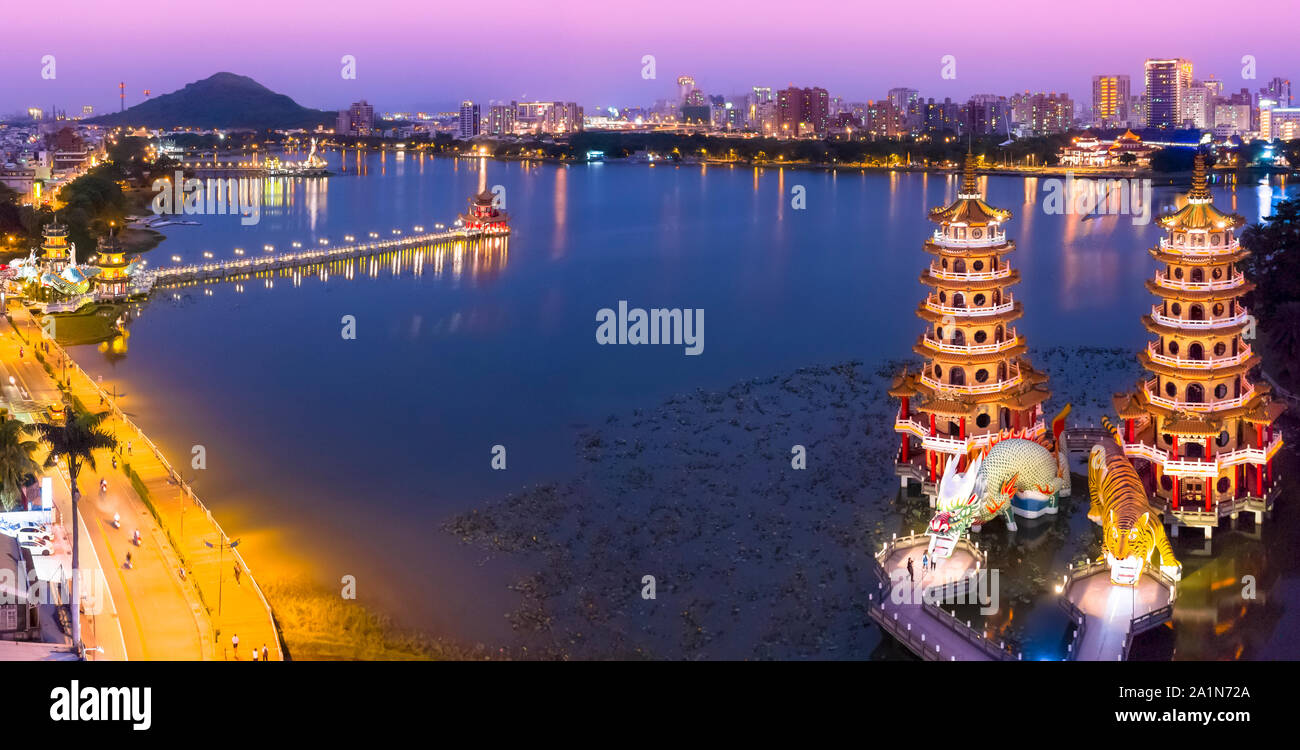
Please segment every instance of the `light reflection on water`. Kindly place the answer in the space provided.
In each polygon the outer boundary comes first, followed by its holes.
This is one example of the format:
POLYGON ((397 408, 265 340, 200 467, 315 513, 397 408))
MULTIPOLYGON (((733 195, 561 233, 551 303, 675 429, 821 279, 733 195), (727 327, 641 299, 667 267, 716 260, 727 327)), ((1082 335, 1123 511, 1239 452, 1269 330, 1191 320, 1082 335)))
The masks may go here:
MULTIPOLYGON (((921 325, 912 313, 924 292, 916 278, 928 259, 920 245, 933 228, 925 212, 954 196, 958 178, 946 175, 618 165, 558 166, 330 153, 334 178, 274 180, 260 224, 245 228, 236 217, 200 217, 203 227, 174 227, 155 256, 235 258, 234 248, 310 246, 451 221, 474 192, 499 183, 505 188, 514 232, 507 245, 421 248, 226 283, 162 290, 130 324, 130 346, 99 354, 93 346, 73 349, 78 361, 131 394, 125 405, 169 455, 186 455, 193 444, 206 445, 210 468, 196 488, 228 529, 247 538, 245 555, 261 577, 303 571, 332 586, 344 575, 356 575, 362 599, 377 602, 413 625, 479 642, 509 638, 504 616, 516 600, 505 586, 521 571, 461 545, 438 528, 445 518, 534 483, 569 476, 575 469, 573 426, 660 403, 675 394, 828 362, 906 357, 921 325), (657 348, 595 347, 593 313, 622 299, 632 304, 708 309, 707 354, 689 358, 657 348), (509 470, 489 470, 490 447, 508 446, 509 470), (342 340, 340 320, 349 314, 357 320, 357 340, 342 340), (789 195, 796 184, 806 189, 807 209, 792 209, 789 195)), ((991 203, 1012 209, 1013 262, 1025 279, 1015 293, 1027 312, 1017 326, 1035 347, 1087 345, 1136 349, 1147 340, 1139 318, 1151 301, 1141 283, 1155 270, 1146 249, 1160 236, 1156 224, 1135 225, 1126 217, 1080 218, 1042 213, 1040 179, 981 178, 991 203)), ((1254 185, 1215 193, 1254 219, 1283 191, 1254 185)), ((1177 189, 1156 188, 1156 205, 1174 202, 1177 189)), ((1190 577, 1183 594, 1195 602, 1200 575, 1190 577)), ((1231 566, 1241 564, 1233 550, 1251 548, 1224 540, 1231 566)), ((1180 616, 1179 641, 1200 628, 1180 616)))

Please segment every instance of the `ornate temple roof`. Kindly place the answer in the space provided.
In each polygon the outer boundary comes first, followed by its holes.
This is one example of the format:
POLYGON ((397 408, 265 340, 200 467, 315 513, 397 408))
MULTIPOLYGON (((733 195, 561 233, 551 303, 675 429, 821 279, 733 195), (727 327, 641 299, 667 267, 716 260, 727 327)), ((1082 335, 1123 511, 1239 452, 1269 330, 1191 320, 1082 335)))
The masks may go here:
POLYGON ((1007 221, 1011 216, 1011 211, 995 208, 985 203, 979 190, 975 170, 975 156, 969 152, 965 158, 962 184, 955 202, 946 207, 931 209, 929 217, 933 222, 951 224, 964 224, 968 226, 980 226, 1007 221))
POLYGON ((1223 428, 1222 423, 1219 419, 1186 413, 1181 413, 1168 419, 1162 426, 1163 432, 1182 437, 1213 437, 1219 435, 1223 428))
POLYGON ((1286 404, 1268 399, 1257 400, 1242 416, 1243 421, 1253 424, 1271 425, 1286 409, 1286 404))
POLYGON ((1122 419, 1135 419, 1146 416, 1147 412, 1135 394, 1131 392, 1127 393, 1115 394, 1112 397, 1112 402, 1114 406, 1118 417, 1122 419))
POLYGON ((1204 229, 1226 229, 1238 227, 1245 223, 1245 219, 1239 215, 1223 213, 1214 207, 1208 186, 1204 155, 1198 152, 1195 158, 1192 187, 1187 196, 1188 202, 1183 208, 1173 214, 1162 217, 1159 221, 1165 228, 1173 230, 1204 229))
POLYGON ((894 379, 887 393, 892 397, 898 398, 912 396, 918 392, 915 375, 909 374, 908 369, 905 367, 894 379))

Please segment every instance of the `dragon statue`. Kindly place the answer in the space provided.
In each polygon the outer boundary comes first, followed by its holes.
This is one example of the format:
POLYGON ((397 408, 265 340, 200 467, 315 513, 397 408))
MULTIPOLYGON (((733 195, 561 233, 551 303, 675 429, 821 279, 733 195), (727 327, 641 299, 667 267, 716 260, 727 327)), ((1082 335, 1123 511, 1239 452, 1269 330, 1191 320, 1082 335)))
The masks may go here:
POLYGON ((1115 440, 1115 444, 1099 444, 1092 448, 1089 457, 1089 482, 1090 504, 1088 518, 1103 527, 1103 559, 1109 563, 1111 570, 1111 582, 1120 585, 1136 585, 1155 551, 1159 553, 1161 570, 1175 580, 1181 579, 1181 564, 1176 560, 1157 511, 1151 507, 1143 484, 1128 458, 1123 454, 1118 433, 1108 419, 1103 418, 1103 424, 1115 440))
POLYGON ((966 456, 968 467, 965 472, 957 472, 960 456, 949 459, 937 488, 936 512, 930 522, 930 554, 943 558, 950 556, 957 542, 974 527, 978 527, 1003 513, 1009 530, 1016 530, 1011 500, 1016 495, 1045 500, 1054 508, 1057 497, 1070 495, 1070 479, 1066 452, 1059 449, 1061 432, 1070 409, 1068 404, 1052 421, 1052 438, 1043 443, 1006 431, 996 436, 975 455, 966 456))

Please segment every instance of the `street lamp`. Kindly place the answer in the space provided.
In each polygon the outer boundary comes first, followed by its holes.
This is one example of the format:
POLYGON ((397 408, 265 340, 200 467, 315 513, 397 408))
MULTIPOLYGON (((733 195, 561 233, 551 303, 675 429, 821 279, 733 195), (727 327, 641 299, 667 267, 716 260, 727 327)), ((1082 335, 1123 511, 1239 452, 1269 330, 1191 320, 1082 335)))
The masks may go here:
POLYGON ((222 585, 224 578, 224 550, 228 548, 232 550, 240 543, 239 539, 231 541, 223 538, 215 544, 204 539, 204 544, 209 548, 219 548, 219 590, 218 617, 221 617, 222 607, 222 585))

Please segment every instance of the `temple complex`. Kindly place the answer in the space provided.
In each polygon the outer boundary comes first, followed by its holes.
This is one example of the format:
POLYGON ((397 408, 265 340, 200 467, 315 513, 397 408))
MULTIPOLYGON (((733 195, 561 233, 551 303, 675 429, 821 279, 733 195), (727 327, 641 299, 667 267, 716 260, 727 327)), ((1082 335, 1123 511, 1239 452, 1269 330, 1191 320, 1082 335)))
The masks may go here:
POLYGON ((1236 266, 1247 254, 1233 234, 1245 219, 1215 209, 1207 183, 1204 156, 1198 153, 1186 206, 1159 221, 1167 233, 1150 252, 1161 266, 1146 288, 1160 300, 1142 322, 1155 337, 1138 356, 1150 375, 1133 393, 1115 395, 1114 404, 1123 425, 1124 451, 1139 468, 1156 507, 1164 508, 1167 523, 1204 528, 1208 537, 1224 516, 1236 519, 1240 511, 1252 512, 1258 524, 1272 505, 1276 489, 1272 463, 1283 439, 1272 425, 1285 406, 1270 397, 1270 386, 1249 377, 1260 361, 1243 335, 1254 323, 1239 298, 1254 287, 1236 266))
POLYGON ((44 240, 41 246, 41 258, 47 271, 58 274, 69 262, 68 232, 68 226, 58 223, 57 216, 55 221, 45 226, 42 232, 44 240))
POLYGON ((923 247, 933 258, 919 280, 931 290, 915 312, 927 325, 913 349, 926 360, 920 372, 899 374, 888 393, 902 402, 894 425, 901 438, 895 469, 905 487, 910 479, 919 481, 933 504, 937 482, 950 458, 966 456, 974 446, 986 444, 1004 429, 1029 438, 1041 438, 1045 431, 1041 404, 1049 397, 1045 375, 1033 369, 1025 356, 1026 343, 1011 324, 1022 316, 1022 307, 1008 290, 1021 279, 1005 258, 1015 249, 1015 242, 1006 238, 1005 227, 1011 212, 985 203, 976 178, 974 157, 967 154, 962 181, 955 203, 929 212, 938 227, 923 247))

